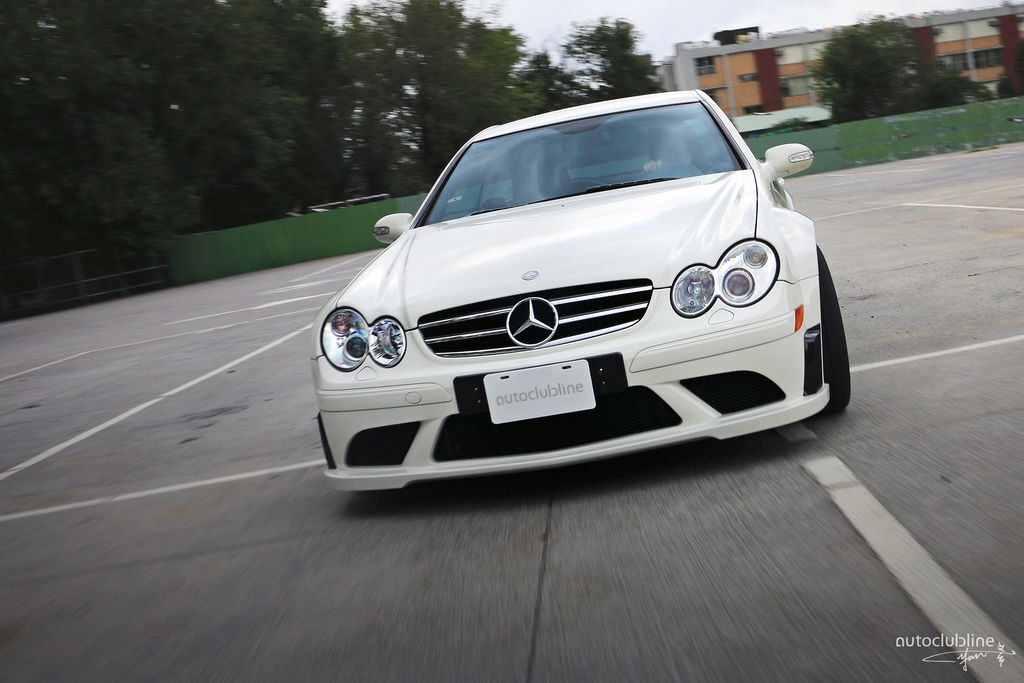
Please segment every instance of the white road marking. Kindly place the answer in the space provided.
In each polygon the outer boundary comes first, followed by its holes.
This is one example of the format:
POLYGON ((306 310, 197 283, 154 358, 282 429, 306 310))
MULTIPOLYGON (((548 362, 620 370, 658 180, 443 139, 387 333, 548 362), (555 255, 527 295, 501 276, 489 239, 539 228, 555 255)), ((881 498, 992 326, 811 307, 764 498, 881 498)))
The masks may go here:
MULTIPOLYGON (((366 255, 366 252, 361 252, 353 255, 334 264, 327 266, 308 274, 291 279, 289 282, 299 282, 306 279, 311 278, 333 269, 350 263, 366 255)), ((376 250, 371 252, 376 254, 376 250)))
POLYGON ((4 480, 65 450, 69 447, 112 426, 117 424, 159 402, 206 380, 289 340, 310 328, 311 324, 289 333, 265 345, 254 351, 233 360, 216 369, 160 395, 155 398, 131 408, 116 416, 57 445, 52 447, 33 457, 0 473, 0 481, 4 480))
POLYGON ((1018 184, 1020 183, 1009 186, 1001 187, 988 188, 966 192, 958 192, 951 194, 946 194, 934 198, 922 200, 926 202, 936 202, 942 200, 965 196, 1018 189, 1024 187, 1024 184, 1018 184))
POLYGON ((886 205, 876 206, 864 209, 851 211, 814 218, 812 219, 815 221, 820 221, 870 212, 894 208, 901 205, 895 204, 891 205, 886 205))
MULTIPOLYGON (((260 292, 261 295, 268 295, 279 294, 300 289, 338 282, 347 278, 343 277, 336 277, 334 278, 326 279, 296 284, 260 292)), ((357 272, 356 269, 343 271, 335 275, 342 276, 357 272)))
POLYGON ((190 388, 210 378, 261 354, 266 351, 273 348, 310 329, 313 324, 308 324, 277 339, 245 355, 235 359, 219 367, 173 389, 161 395, 161 398, 170 397, 190 388))
POLYGON ((1015 342, 1024 341, 1024 334, 982 342, 975 343, 943 350, 882 361, 852 366, 849 370, 853 373, 912 362, 932 358, 976 350, 1015 342))
MULTIPOLYGON (((937 206, 959 208, 986 208, 993 210, 1024 211, 1024 209, 1007 209, 999 207, 978 207, 958 205, 950 205, 926 203, 902 203, 887 205, 875 206, 864 209, 851 211, 814 218, 815 222, 875 211, 894 208, 902 206, 937 206)), ((1010 186, 984 189, 967 192, 958 192, 950 194, 946 194, 927 201, 931 202, 946 199, 986 193, 1017 189, 1024 186, 1020 184, 1015 184, 1010 186)), ((832 184, 827 184, 823 186, 828 188, 832 184)))
POLYGON ((14 513, 0 514, 0 522, 9 521, 48 514, 119 502, 163 494, 255 478, 302 469, 308 469, 325 463, 320 459, 276 467, 250 471, 236 474, 133 492, 108 496, 72 503, 14 513))
POLYGON ((73 354, 60 359, 56 360, 8 375, 0 379, 0 382, 6 381, 39 370, 89 354, 94 352, 94 349, 73 354))
POLYGON ((823 173, 819 175, 830 177, 845 177, 858 176, 896 174, 922 172, 928 171, 931 169, 921 168, 908 169, 884 171, 862 171, 858 169, 851 169, 851 172, 843 173, 823 173))
POLYGON ((303 313, 308 313, 319 310, 319 307, 294 310, 284 313, 275 314, 227 324, 163 336, 121 344, 87 350, 77 353, 0 378, 0 383, 12 379, 90 354, 140 345, 196 334, 200 334, 229 329, 238 326, 303 313))
POLYGON ((838 457, 828 456, 805 461, 802 466, 822 485, 842 513, 865 540, 915 603, 939 632, 946 634, 974 634, 981 637, 993 637, 1016 656, 1007 656, 1002 664, 992 655, 970 661, 967 665, 973 676, 983 683, 1024 679, 1024 654, 916 540, 864 486, 838 457))
POLYGON ((278 306, 305 300, 318 298, 326 300, 326 298, 335 294, 335 291, 323 293, 269 302, 249 307, 198 316, 180 320, 165 322, 164 325, 172 325, 242 312, 257 310, 278 306))
POLYGON ((999 207, 951 204, 921 203, 905 203, 900 206, 919 207, 944 208, 953 208, 977 210, 993 211, 1024 212, 1024 208, 999 207))
POLYGON ((163 400, 163 395, 135 406, 124 412, 57 445, 52 447, 33 457, 0 473, 0 481, 10 477, 34 465, 44 461, 87 438, 125 420, 130 417, 163 400))

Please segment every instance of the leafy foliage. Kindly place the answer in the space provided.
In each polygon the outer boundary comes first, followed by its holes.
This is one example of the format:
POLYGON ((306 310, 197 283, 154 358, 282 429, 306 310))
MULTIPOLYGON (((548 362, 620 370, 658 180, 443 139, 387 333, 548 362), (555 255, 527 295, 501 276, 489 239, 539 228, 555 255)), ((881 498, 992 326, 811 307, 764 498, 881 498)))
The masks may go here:
POLYGON ((281 216, 286 211, 365 194, 408 194, 426 189, 466 138, 483 128, 534 113, 601 98, 652 91, 650 61, 635 55, 636 35, 629 24, 605 20, 576 30, 565 48, 574 64, 554 64, 546 54, 527 54, 522 39, 510 29, 467 15, 461 0, 381 0, 353 7, 337 25, 325 16, 326 0, 26 0, 6 3, 0 19, 0 197, 4 244, 0 261, 10 263, 83 248, 101 248, 110 259, 123 262, 156 257, 176 234, 223 228, 281 216))
POLYGON ((928 59, 914 31, 899 20, 876 17, 869 21, 844 28, 833 35, 823 52, 821 61, 813 70, 813 76, 823 100, 831 106, 833 120, 838 123, 988 99, 992 96, 987 88, 958 73, 939 69, 928 59))
POLYGON ((581 87, 582 97, 585 101, 598 101, 657 92, 663 90, 655 78, 655 71, 648 56, 636 54, 638 35, 632 24, 622 20, 611 21, 605 18, 593 24, 576 25, 568 41, 563 47, 567 56, 577 64, 574 75, 581 87))

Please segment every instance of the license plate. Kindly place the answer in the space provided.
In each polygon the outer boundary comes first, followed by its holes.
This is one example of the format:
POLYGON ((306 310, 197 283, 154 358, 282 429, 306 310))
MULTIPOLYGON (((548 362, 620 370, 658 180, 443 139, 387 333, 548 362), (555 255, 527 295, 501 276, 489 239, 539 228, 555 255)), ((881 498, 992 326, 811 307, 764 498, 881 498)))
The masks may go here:
POLYGON ((485 375, 483 381, 492 423, 497 424, 593 409, 596 403, 587 360, 578 360, 569 362, 499 373, 485 375))

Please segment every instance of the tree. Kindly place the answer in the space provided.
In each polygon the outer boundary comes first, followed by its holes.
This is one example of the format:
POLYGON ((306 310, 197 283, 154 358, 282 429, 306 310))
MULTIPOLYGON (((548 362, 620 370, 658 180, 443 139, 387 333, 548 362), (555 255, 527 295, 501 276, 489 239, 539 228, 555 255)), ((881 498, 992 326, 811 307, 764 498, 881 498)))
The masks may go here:
POLYGON ((561 66, 552 62, 550 55, 546 51, 531 54, 525 64, 518 72, 519 87, 534 98, 533 114, 556 110, 583 103, 584 101, 582 89, 571 73, 561 66))
POLYGON ((917 110, 957 105, 975 101, 991 99, 993 93, 988 88, 955 71, 940 68, 925 52, 914 31, 899 20, 876 17, 868 22, 844 28, 834 35, 822 53, 822 61, 811 71, 823 100, 831 106, 833 120, 838 123, 917 110))
POLYGON ((923 97, 920 108, 927 109, 954 106, 970 102, 989 100, 993 97, 992 92, 985 86, 957 72, 947 69, 935 74, 925 75, 920 86, 923 97))
POLYGON ((344 169, 334 128, 344 104, 329 98, 335 73, 336 33, 323 14, 323 0, 196 2, 189 0, 98 0, 88 3, 39 0, 11 4, 0 24, 0 189, 5 261, 10 262, 84 248, 102 248, 109 260, 126 261, 159 253, 175 233, 221 228, 280 216, 297 198, 330 198, 344 182, 344 169))
POLYGON ((575 25, 570 37, 563 47, 565 54, 574 64, 570 70, 577 84, 581 99, 585 101, 596 101, 658 92, 663 90, 656 78, 654 68, 649 56, 637 54, 638 33, 630 23, 620 19, 603 18, 592 24, 575 25))
POLYGON ((518 118, 534 109, 536 98, 518 86, 515 66, 523 59, 522 40, 508 28, 495 27, 467 16, 458 0, 404 0, 400 2, 381 2, 350 10, 341 40, 351 48, 356 83, 351 92, 357 104, 354 152, 367 192, 390 192, 399 187, 405 193, 425 189, 467 138, 488 126, 518 118))
POLYGON ((820 63, 811 71, 822 99, 831 106, 833 121, 838 123, 910 111, 914 106, 924 65, 923 55, 915 33, 900 20, 876 17, 870 21, 843 28, 834 34, 823 51, 820 63))

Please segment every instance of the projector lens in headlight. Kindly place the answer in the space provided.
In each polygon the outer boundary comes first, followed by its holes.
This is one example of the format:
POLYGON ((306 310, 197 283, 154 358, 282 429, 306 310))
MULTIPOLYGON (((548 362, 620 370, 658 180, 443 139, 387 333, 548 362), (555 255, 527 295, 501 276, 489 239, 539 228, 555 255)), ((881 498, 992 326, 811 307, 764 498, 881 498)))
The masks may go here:
POLYGON ((328 316, 322 328, 321 341, 323 351, 330 364, 343 371, 350 371, 358 367, 366 356, 368 348, 369 328, 362 316, 352 309, 343 308, 335 311, 328 316))
POLYGON ((750 273, 744 269, 738 268, 730 271, 725 275, 723 286, 724 296, 729 303, 741 303, 747 300, 752 294, 754 290, 754 280, 750 273))
POLYGON ((395 366, 402 358, 406 347, 406 338, 404 330, 396 320, 389 318, 382 318, 375 322, 370 331, 369 338, 369 352, 374 361, 385 367, 395 366))
POLYGON ((672 295, 672 302, 677 311, 685 316, 696 316, 704 312, 713 302, 715 294, 715 280, 713 272, 705 266, 693 266, 678 276, 673 286, 672 295))

